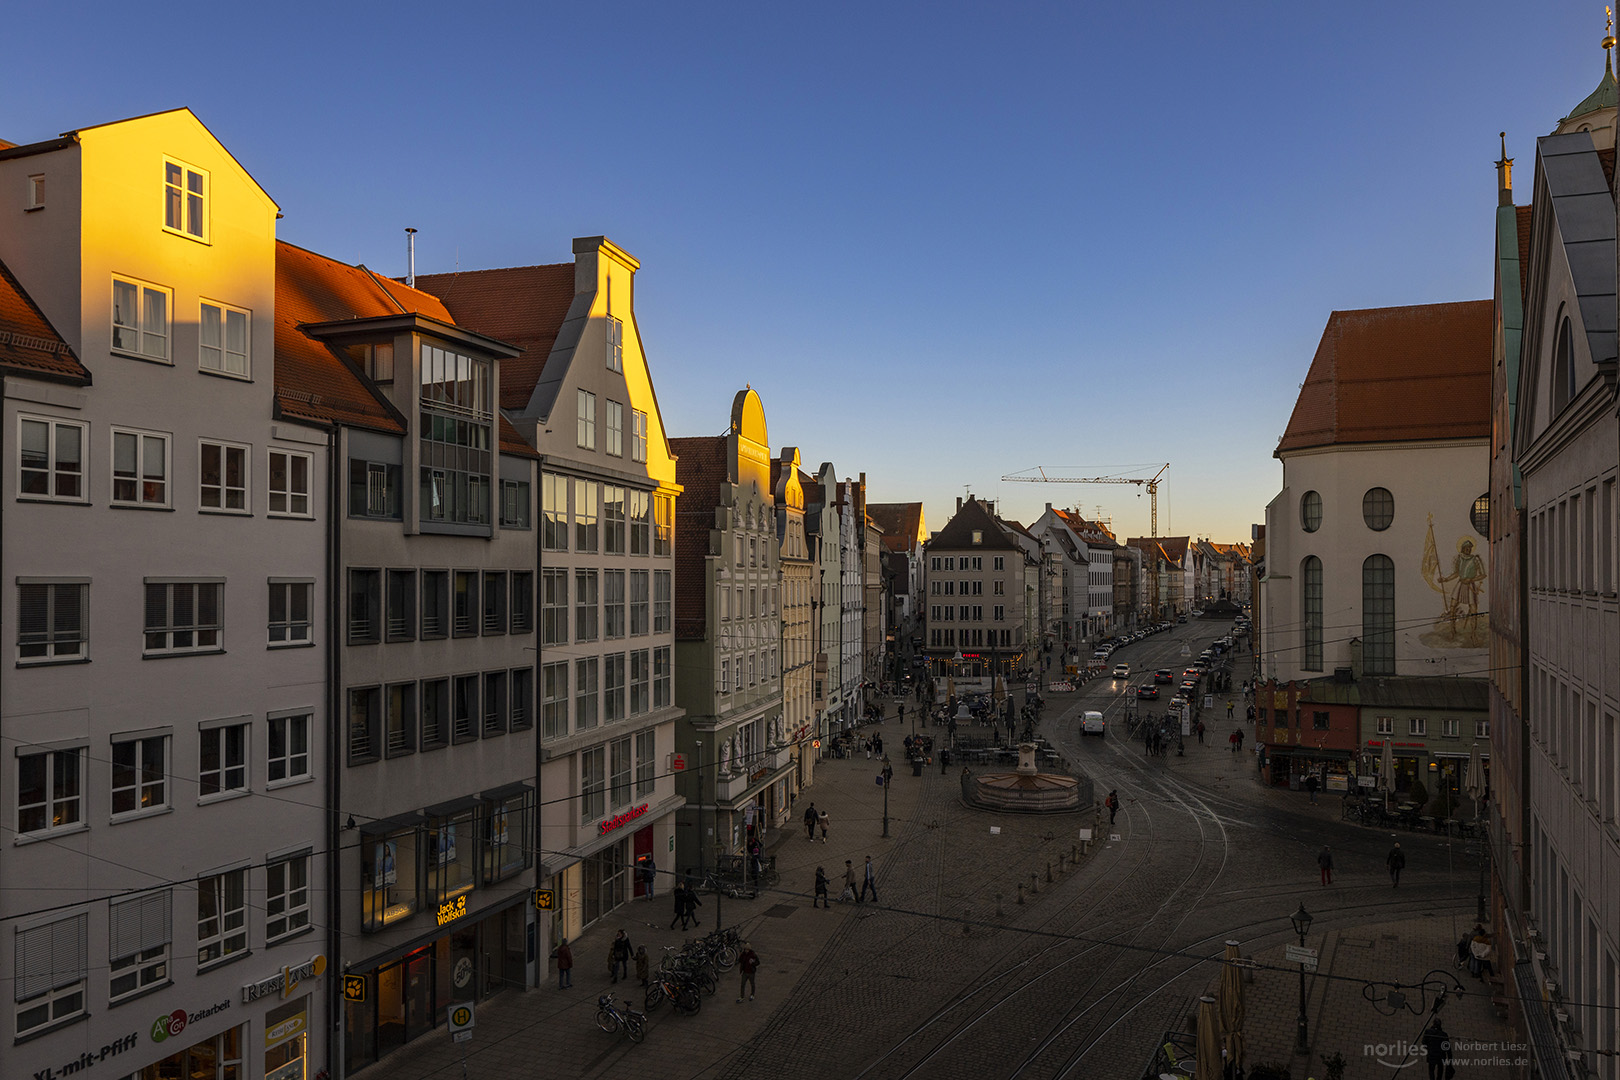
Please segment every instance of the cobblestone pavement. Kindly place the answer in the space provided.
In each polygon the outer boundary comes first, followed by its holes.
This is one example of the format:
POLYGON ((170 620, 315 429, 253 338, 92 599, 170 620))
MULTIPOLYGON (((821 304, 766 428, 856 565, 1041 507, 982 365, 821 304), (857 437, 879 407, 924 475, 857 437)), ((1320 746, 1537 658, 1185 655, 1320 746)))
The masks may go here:
MULTIPOLYGON (((1319 1056, 1336 1049, 1352 1062, 1348 1077, 1375 1075, 1378 1055, 1418 1029, 1416 1016, 1386 1017, 1361 996, 1368 977, 1414 982, 1432 967, 1451 972, 1452 941, 1472 923, 1477 868, 1461 842, 1413 834, 1400 837, 1410 859, 1402 887, 1394 891, 1382 869, 1389 836, 1338 821, 1337 800, 1311 807, 1303 795, 1259 787, 1251 755, 1227 752, 1224 716, 1209 747, 1190 740, 1184 757, 1151 759, 1122 737, 1126 685, 1096 679, 1073 695, 1049 695, 1044 732, 1103 793, 1117 787, 1124 806, 1112 830, 1096 812, 1052 816, 997 815, 969 809, 960 800, 959 768, 897 772, 890 794, 890 839, 883 839, 883 794, 865 757, 823 760, 805 795, 833 815, 829 843, 812 843, 791 829, 772 841, 782 883, 753 901, 704 899, 704 931, 718 915, 741 929, 762 957, 757 1000, 737 1003, 734 974, 694 1017, 656 1011, 640 1047, 595 1028, 596 994, 611 989, 605 965, 592 962, 620 927, 651 952, 678 942, 664 898, 619 909, 576 941, 575 988, 503 995, 481 1006, 474 1041, 467 1045, 467 1075, 492 1080, 660 1075, 680 1078, 1137 1077, 1167 1030, 1185 1029, 1199 995, 1215 982, 1226 937, 1261 964, 1249 983, 1248 1060, 1291 1061, 1295 1077, 1321 1073, 1319 1056), (1311 1056, 1292 1056, 1298 1005, 1298 969, 1275 962, 1295 939, 1288 916, 1303 900, 1315 918, 1310 939, 1323 958, 1310 988, 1311 1056), (810 891, 816 865, 838 881, 846 858, 859 867, 868 853, 877 865, 880 903, 812 909, 810 891), (1074 721, 1082 708, 1102 708, 1111 720, 1108 737, 1081 740, 1074 721), (1314 855, 1324 842, 1334 849, 1339 877, 1320 887, 1314 855), (1072 864, 1080 829, 1100 824, 1098 844, 1072 864)), ((434 1032, 360 1075, 411 1080, 462 1075, 461 1048, 434 1032)), ((1199 649, 1222 628, 1193 624, 1127 647, 1122 655, 1139 670, 1178 665, 1182 639, 1199 649)), ((1488 1043, 1506 1037, 1485 996, 1470 993, 1443 1014, 1454 1037, 1488 1043)), ((896 761, 903 731, 892 717, 880 729, 896 761)), ((1469 1068, 1467 1077, 1507 1075, 1469 1068)))

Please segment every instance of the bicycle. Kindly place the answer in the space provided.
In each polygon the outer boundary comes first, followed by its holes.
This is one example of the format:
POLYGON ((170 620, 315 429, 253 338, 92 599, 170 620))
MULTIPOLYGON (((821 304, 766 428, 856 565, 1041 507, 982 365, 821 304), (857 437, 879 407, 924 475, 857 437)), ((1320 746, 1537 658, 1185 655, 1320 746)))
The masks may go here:
POLYGON ((622 1008, 615 1005, 613 993, 606 993, 598 999, 597 1025, 605 1032, 614 1033, 622 1029, 634 1043, 641 1043, 645 1034, 645 1015, 637 1012, 626 1002, 622 1008))
POLYGON ((668 997, 676 1011, 691 1015, 700 1010, 702 995, 695 981, 690 976, 668 969, 662 968, 651 975, 646 993, 645 1006, 649 1012, 668 997))

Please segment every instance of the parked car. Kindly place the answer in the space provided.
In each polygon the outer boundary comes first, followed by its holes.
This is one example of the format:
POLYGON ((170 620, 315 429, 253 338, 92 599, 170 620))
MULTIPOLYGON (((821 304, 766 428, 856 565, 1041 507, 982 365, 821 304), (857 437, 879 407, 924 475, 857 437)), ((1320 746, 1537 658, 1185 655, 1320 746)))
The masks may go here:
POLYGON ((1154 683, 1170 684, 1174 682, 1174 672, 1170 669, 1158 669, 1154 674, 1154 683))
POLYGON ((1100 737, 1105 735, 1105 721, 1102 713, 1097 711, 1086 711, 1083 715, 1080 727, 1081 736, 1094 734, 1100 737))
POLYGON ((1187 621, 1187 615, 1179 615, 1176 619, 1177 624, 1185 624, 1187 621))
POLYGON ((1160 697, 1158 687, 1155 683, 1144 683, 1137 688, 1136 697, 1140 699, 1150 699, 1155 700, 1160 697))

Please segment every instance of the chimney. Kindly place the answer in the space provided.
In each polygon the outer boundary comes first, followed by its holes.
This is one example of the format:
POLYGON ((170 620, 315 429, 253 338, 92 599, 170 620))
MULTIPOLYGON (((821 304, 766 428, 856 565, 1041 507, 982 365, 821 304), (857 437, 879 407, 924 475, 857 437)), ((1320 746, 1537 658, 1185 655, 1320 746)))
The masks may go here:
POLYGON ((962 497, 956 497, 956 509, 958 513, 961 511, 963 501, 962 497))
POLYGON ((1046 511, 1050 512, 1052 509, 1052 502, 1046 502, 1045 507, 1046 511))
POLYGON ((1350 658, 1351 662, 1350 667, 1352 680, 1359 680, 1363 670, 1363 646, 1360 638, 1352 638, 1349 643, 1350 658))
POLYGON ((414 245, 414 236, 417 230, 408 226, 405 230, 407 234, 407 272, 405 283, 410 287, 414 288, 415 272, 414 245))
POLYGON ((1505 132, 1501 132, 1499 136, 1501 140, 1501 157, 1496 163, 1498 186, 1499 207, 1509 207, 1513 205, 1512 192, 1512 180, 1511 176, 1513 159, 1507 157, 1505 146, 1505 132))

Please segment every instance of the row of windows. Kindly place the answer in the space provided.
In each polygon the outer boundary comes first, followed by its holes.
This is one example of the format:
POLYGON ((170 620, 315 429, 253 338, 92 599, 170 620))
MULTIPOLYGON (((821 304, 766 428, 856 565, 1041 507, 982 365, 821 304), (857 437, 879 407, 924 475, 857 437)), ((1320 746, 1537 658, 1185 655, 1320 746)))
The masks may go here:
POLYGON ((773 648, 733 658, 722 658, 716 679, 716 690, 720 693, 730 693, 733 689, 740 691, 774 679, 780 674, 777 665, 778 655, 777 650, 773 648), (733 670, 736 676, 735 685, 732 678, 733 670))
MULTIPOLYGON (((1363 523, 1372 531, 1385 531, 1393 524, 1394 502, 1392 493, 1384 487, 1372 487, 1365 491, 1362 502, 1363 523)), ((1319 492, 1310 489, 1302 495, 1300 502, 1300 517, 1302 530, 1310 534, 1319 530, 1323 522, 1323 501, 1319 492)), ((1474 500, 1470 510, 1470 524, 1480 536, 1489 536, 1489 494, 1483 494, 1474 500)))
POLYGON ((930 648, 983 647, 1010 647, 1013 642, 1013 633, 1012 629, 978 628, 963 628, 959 631, 953 628, 941 629, 930 629, 930 648))
MULTIPOLYGON (((959 607, 951 605, 930 605, 930 622, 949 622, 953 621, 974 622, 983 621, 983 607, 978 605, 963 605, 959 607)), ((994 605, 992 609, 993 613, 993 621, 1003 621, 1005 617, 1005 609, 1003 605, 994 605)))
MULTIPOLYGON (((1364 672, 1369 675, 1395 675, 1395 573, 1393 561, 1385 555, 1375 554, 1364 560, 1362 567, 1362 660, 1364 672)), ((1321 560, 1313 555, 1301 560, 1301 668, 1310 671, 1323 670, 1323 570, 1321 560)), ((1470 614, 1478 610, 1476 604, 1470 614)))
MULTIPOLYGON (((55 579, 18 579, 17 656, 20 665, 89 660, 88 640, 90 579, 59 578, 55 579)), ((181 580, 147 579, 144 583, 143 656, 224 651, 224 579, 181 580)), ((312 644, 313 581, 298 579, 269 579, 266 645, 272 648, 312 644)))
POLYGON ((672 555, 674 506, 673 497, 630 488, 547 473, 542 475, 542 550, 557 551, 612 554, 667 556, 672 555))
POLYGON ((1616 589, 1616 516, 1615 480, 1608 479, 1558 501, 1533 514, 1529 522, 1529 578, 1532 589, 1614 593, 1616 589))
MULTIPOLYGON (((348 515, 352 518, 361 518, 399 521, 403 516, 402 466, 351 457, 349 464, 349 488, 348 515)), ((531 529, 532 523, 530 481, 502 479, 498 488, 498 509, 500 525, 503 529, 531 529)), ((483 518, 447 518, 441 513, 437 520, 459 520, 463 523, 487 523, 487 496, 484 490, 489 478, 480 475, 476 485, 468 478, 469 489, 469 514, 475 502, 483 518)), ((432 513, 433 485, 443 486, 444 478, 431 475, 444 470, 427 469, 428 501, 424 503, 424 520, 436 520, 432 513)))
POLYGON ((347 643, 355 645, 434 639, 530 633, 534 631, 534 576, 532 571, 485 571, 352 568, 348 572, 347 643))
MULTIPOLYGON (((1444 738, 1460 738, 1463 730, 1463 721, 1457 718, 1441 718, 1438 734, 1444 738)), ((1427 737, 1429 733, 1429 723, 1427 717, 1408 717, 1406 721, 1406 736, 1427 737)), ((1397 719, 1393 717, 1381 716, 1376 718, 1376 733, 1381 736, 1392 736, 1396 734, 1397 719)), ((1472 723, 1473 736, 1478 739, 1488 739, 1490 735, 1489 719, 1474 719, 1472 723)))
POLYGON ((668 632, 671 627, 672 601, 672 571, 559 569, 541 571, 542 645, 568 644, 569 640, 569 581, 572 576, 574 587, 573 641, 580 643, 668 632))
POLYGON ((525 667, 349 689, 347 698, 348 756, 351 765, 439 749, 446 746, 526 730, 533 726, 533 668, 525 667))
MULTIPOLYGON (((961 595, 982 595, 984 582, 980 580, 964 580, 960 581, 935 579, 930 583, 930 595, 942 596, 961 595)), ((992 580, 992 595, 1005 595, 1005 582, 1001 580, 992 580)))
POLYGON ((1620 723, 1614 713, 1604 707, 1598 695, 1566 680, 1537 663, 1531 667, 1531 731, 1548 758, 1565 772, 1570 786, 1594 806, 1600 821, 1620 821, 1620 723))
POLYGON ((627 807, 633 799, 650 797, 654 792, 658 767, 655 731, 637 732, 633 740, 629 737, 620 738, 607 745, 595 747, 580 754, 580 819, 582 823, 594 822, 610 811, 627 807))
MULTIPOLYGON (((167 286, 116 275, 112 280, 111 348, 114 352, 136 358, 163 363, 173 363, 173 290, 167 286)), ((251 375, 251 311, 234 305, 205 299, 198 304, 198 366, 201 371, 246 379, 251 375)))
MULTIPOLYGON (((87 745, 17 755, 17 835, 38 837, 83 830, 89 826, 85 797, 90 758, 87 745)), ((170 733, 112 736, 108 793, 112 822, 168 809, 174 804, 170 733)), ((198 728, 196 800, 199 805, 252 791, 253 722, 244 719, 230 722, 211 722, 198 728)), ((265 789, 311 779, 311 714, 302 712, 268 716, 267 752, 263 764, 265 789)))
MULTIPOLYGON (((983 557, 976 556, 970 557, 932 556, 930 560, 930 572, 983 570, 983 557)), ((996 555, 992 560, 992 569, 999 572, 1005 568, 1005 557, 996 555)))
MULTIPOLYGON (((597 446, 597 423, 596 394, 578 389, 576 442, 580 449, 595 450, 597 446)), ((604 440, 603 448, 609 456, 624 457, 624 404, 606 398, 603 418, 604 440)), ((647 458, 648 415, 645 411, 631 409, 630 460, 644 463, 647 458)))
MULTIPOLYGON (((83 422, 22 416, 19 420, 19 463, 18 492, 21 499, 89 503, 90 426, 83 422)), ((172 436, 166 432, 110 428, 109 505, 167 509, 172 507, 172 436)), ((253 513, 251 468, 254 457, 251 445, 200 439, 197 446, 198 474, 197 508, 201 512, 248 514, 253 513)), ((264 508, 269 516, 313 517, 310 495, 312 457, 309 453, 270 448, 265 459, 264 508)))
POLYGON ((615 723, 672 705, 672 648, 664 647, 547 663, 541 669, 541 699, 543 735, 549 741, 575 733, 591 730, 603 723, 615 723))
MULTIPOLYGON (((89 913, 81 910, 41 925, 15 930, 16 1034, 19 1038, 88 1014, 89 965, 89 913)), ((108 1004, 115 1007, 172 983, 174 886, 108 901, 108 945, 105 968, 108 1004)), ((195 895, 195 953, 199 973, 249 954, 249 892, 251 867, 243 866, 199 877, 193 886, 178 889, 195 895)), ((310 929, 310 851, 278 855, 263 865, 263 942, 270 947, 302 935, 310 929)))
POLYGON ((372 933, 405 919, 423 908, 447 905, 477 888, 505 881, 532 865, 533 793, 526 785, 516 785, 452 804, 450 809, 408 815, 404 818, 365 826, 361 840, 361 928, 372 933))

